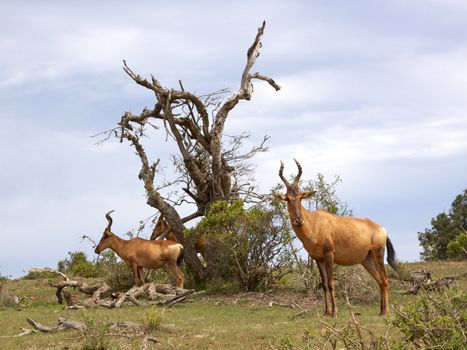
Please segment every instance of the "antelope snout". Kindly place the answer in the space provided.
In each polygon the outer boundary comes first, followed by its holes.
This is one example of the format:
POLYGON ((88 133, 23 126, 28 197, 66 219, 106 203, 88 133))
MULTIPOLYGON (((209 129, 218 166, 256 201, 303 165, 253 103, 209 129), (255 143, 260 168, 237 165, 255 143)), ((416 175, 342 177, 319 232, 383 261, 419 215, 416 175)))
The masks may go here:
POLYGON ((100 253, 100 249, 99 251, 97 246, 94 251, 97 255, 98 254, 100 253))
POLYGON ((303 222, 301 218, 296 218, 295 220, 295 224, 296 226, 300 226, 304 223, 303 222))

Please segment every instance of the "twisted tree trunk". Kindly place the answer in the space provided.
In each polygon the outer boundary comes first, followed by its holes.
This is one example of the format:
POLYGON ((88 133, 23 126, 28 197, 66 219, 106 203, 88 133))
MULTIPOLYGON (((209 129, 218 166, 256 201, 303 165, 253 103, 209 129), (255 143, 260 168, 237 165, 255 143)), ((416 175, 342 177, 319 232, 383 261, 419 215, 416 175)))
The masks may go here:
POLYGON ((245 136, 238 136, 231 149, 225 150, 222 139, 225 123, 230 111, 242 100, 250 100, 253 92, 252 79, 266 80, 275 90, 281 89, 274 80, 258 73, 250 72, 260 53, 261 41, 265 26, 265 21, 258 29, 256 36, 247 53, 247 61, 242 75, 239 89, 224 101, 219 100, 223 91, 203 96, 198 96, 185 90, 180 82, 180 90, 164 88, 157 79, 152 75, 150 81, 133 72, 124 60, 124 71, 138 84, 154 92, 156 102, 153 109, 145 108, 138 116, 129 112, 124 113, 117 127, 104 133, 107 139, 114 135, 122 141, 126 138, 134 148, 141 162, 139 178, 143 181, 147 196, 147 203, 159 211, 168 223, 176 238, 185 248, 185 257, 187 265, 195 281, 202 281, 210 271, 202 266, 197 256, 192 238, 184 236, 185 223, 195 218, 205 215, 211 203, 218 200, 227 200, 240 197, 245 194, 245 187, 251 192, 251 186, 247 183, 242 184, 241 177, 245 175, 238 168, 239 162, 251 158, 255 153, 267 150, 264 146, 266 136, 261 145, 242 155, 237 155, 238 148, 245 136), (142 137, 147 134, 148 128, 165 130, 166 136, 170 136, 178 147, 179 154, 174 157, 174 164, 179 175, 171 184, 178 187, 183 195, 176 200, 163 196, 161 191, 166 185, 156 186, 154 182, 159 160, 150 162, 142 143, 142 137), (176 207, 183 202, 194 204, 196 208, 193 213, 183 218, 178 214, 176 207))

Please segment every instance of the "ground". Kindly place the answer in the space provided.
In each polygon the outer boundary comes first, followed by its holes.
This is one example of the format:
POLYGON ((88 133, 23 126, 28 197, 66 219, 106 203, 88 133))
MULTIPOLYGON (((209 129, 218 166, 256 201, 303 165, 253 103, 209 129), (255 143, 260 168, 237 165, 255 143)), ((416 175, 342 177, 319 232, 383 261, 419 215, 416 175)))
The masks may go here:
MULTIPOLYGON (((349 321, 349 311, 342 293, 338 297, 340 314, 337 320, 326 319, 321 316, 323 309, 321 300, 315 297, 316 293, 309 294, 297 285, 300 281, 287 280, 286 284, 265 292, 245 293, 200 293, 192 296, 184 302, 176 304, 171 308, 127 306, 117 309, 64 310, 64 306, 56 303, 55 290, 49 286, 49 280, 15 280, 6 282, 2 291, 19 296, 22 300, 19 307, 0 307, 0 326, 2 349, 83 349, 87 341, 94 337, 109 342, 110 348, 121 349, 140 349, 142 341, 142 334, 110 330, 104 326, 109 322, 128 321, 153 325, 152 332, 158 342, 155 346, 151 342, 148 348, 163 349, 287 349, 304 348, 304 336, 317 336, 325 330, 325 322, 343 328, 349 321), (19 337, 10 337, 21 332, 20 327, 31 328, 25 318, 31 318, 46 325, 55 326, 59 316, 83 322, 94 327, 96 332, 82 334, 77 331, 70 331, 50 334, 40 333, 19 337)), ((365 301, 360 298, 352 300, 352 309, 359 323, 377 335, 384 335, 388 328, 386 320, 392 316, 378 317, 379 307, 376 284, 368 285, 369 300, 365 301)), ((467 262, 458 262, 414 263, 403 265, 406 271, 426 269, 430 270, 434 279, 447 276, 459 276, 458 287, 466 291, 467 285, 466 274, 467 262)), ((401 294, 405 287, 394 280, 391 286, 390 301, 391 309, 399 307, 416 297, 401 294)), ((340 288, 349 288, 342 284, 340 288)), ((341 272, 349 271, 344 268, 341 272)))

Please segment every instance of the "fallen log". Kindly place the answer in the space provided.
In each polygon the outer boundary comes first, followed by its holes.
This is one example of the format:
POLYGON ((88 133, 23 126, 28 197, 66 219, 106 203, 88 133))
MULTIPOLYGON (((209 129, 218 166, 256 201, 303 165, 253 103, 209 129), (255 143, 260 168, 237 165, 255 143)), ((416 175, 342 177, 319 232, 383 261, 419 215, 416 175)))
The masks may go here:
MULTIPOLYGON (((58 326, 54 327, 49 327, 29 318, 26 319, 28 323, 33 326, 33 329, 29 329, 21 327, 22 332, 18 334, 10 336, 1 336, 0 338, 11 337, 20 337, 36 333, 41 333, 59 332, 67 330, 77 330, 84 333, 87 329, 87 326, 77 321, 67 319, 59 317, 58 320, 58 326)), ((109 324, 110 328, 124 328, 132 332, 132 336, 136 337, 143 336, 141 347, 140 349, 145 350, 148 348, 148 342, 159 343, 156 337, 148 333, 148 331, 144 325, 131 322, 115 322, 109 324)), ((128 337, 128 333, 123 336, 128 337)), ((115 336, 119 336, 118 332, 115 336)))
POLYGON ((162 302, 159 302, 158 305, 163 306, 171 307, 172 306, 175 304, 184 300, 190 295, 194 293, 194 290, 187 290, 183 293, 175 296, 174 297, 162 302))
POLYGON ((110 289, 105 283, 102 283, 99 289, 95 290, 93 296, 90 298, 79 301, 69 293, 65 291, 63 293, 69 309, 76 309, 84 307, 93 307, 120 308, 126 301, 138 306, 144 306, 148 304, 154 304, 169 307, 186 299, 187 297, 195 292, 194 290, 188 290, 164 284, 148 283, 137 287, 135 286, 126 292, 117 294, 108 298, 102 299, 100 296, 110 289), (141 301, 139 297, 146 297, 148 303, 141 301))
POLYGON ((120 308, 127 300, 135 305, 140 306, 147 305, 137 298, 144 296, 153 304, 169 307, 184 300, 190 295, 194 293, 194 290, 189 290, 173 286, 168 284, 152 283, 147 283, 141 286, 135 286, 126 292, 118 294, 112 294, 109 299, 101 297, 110 290, 110 287, 104 282, 89 286, 85 280, 76 281, 71 279, 65 274, 59 271, 49 268, 31 268, 30 272, 46 272, 58 274, 65 279, 62 281, 55 281, 50 284, 52 287, 57 288, 56 293, 58 303, 62 305, 64 298, 68 309, 79 309, 85 307, 89 308, 99 306, 109 308, 120 308), (64 289, 68 287, 71 287, 91 297, 80 301, 76 296, 64 289))
MULTIPOLYGON (((43 333, 60 332, 68 330, 75 330, 83 332, 87 330, 88 326, 80 322, 68 319, 62 317, 58 317, 58 326, 52 327, 48 326, 29 318, 26 319, 29 324, 33 327, 33 329, 21 328, 22 332, 18 334, 11 336, 5 336, 8 337, 19 337, 35 333, 43 333)), ((111 328, 122 328, 133 331, 136 336, 144 335, 144 338, 147 338, 145 342, 142 342, 147 344, 148 341, 157 342, 156 338, 148 334, 147 335, 147 330, 143 324, 136 323, 132 322, 113 322, 107 324, 111 328)))
POLYGON ((63 289, 66 287, 71 287, 76 288, 82 293, 87 295, 91 295, 89 302, 89 304, 97 303, 101 295, 110 290, 110 287, 104 282, 90 286, 87 285, 86 281, 76 281, 69 280, 65 281, 62 281, 50 284, 51 286, 57 288, 56 294, 59 304, 63 304, 63 289))
POLYGON ((50 327, 42 324, 32 319, 28 318, 27 317, 27 322, 36 330, 42 332, 58 332, 63 331, 69 329, 79 330, 81 331, 87 328, 84 324, 77 321, 69 320, 65 318, 59 317, 58 320, 58 326, 54 327, 50 327))

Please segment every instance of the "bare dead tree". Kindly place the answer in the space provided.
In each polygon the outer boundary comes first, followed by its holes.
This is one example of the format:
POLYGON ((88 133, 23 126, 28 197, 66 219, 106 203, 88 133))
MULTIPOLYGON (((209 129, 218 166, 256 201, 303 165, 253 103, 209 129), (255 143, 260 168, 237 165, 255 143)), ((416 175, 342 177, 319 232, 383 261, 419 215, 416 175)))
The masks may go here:
POLYGON ((255 39, 247 52, 247 61, 242 74, 239 89, 228 96, 230 92, 224 89, 210 94, 200 96, 185 90, 181 82, 179 90, 166 88, 152 75, 149 80, 137 75, 123 60, 123 69, 133 81, 139 85, 152 91, 156 99, 154 108, 145 108, 140 114, 124 113, 117 127, 99 134, 105 141, 114 136, 120 139, 129 141, 141 161, 139 177, 143 182, 147 195, 147 203, 159 211, 169 224, 177 239, 186 249, 186 262, 196 280, 203 280, 203 268, 196 256, 192 242, 188 242, 183 233, 186 222, 205 214, 210 204, 218 200, 249 197, 254 194, 254 188, 251 183, 251 167, 247 161, 256 154, 267 149, 265 145, 268 137, 264 138, 262 142, 248 151, 241 153, 241 144, 249 136, 245 134, 231 137, 228 144, 223 142, 224 127, 229 114, 241 100, 250 100, 253 93, 253 79, 265 80, 277 91, 281 88, 274 80, 257 72, 252 74, 251 70, 260 54, 261 42, 265 26, 264 21, 258 29, 255 39), (150 131, 163 131, 166 140, 173 140, 178 149, 178 153, 172 156, 172 162, 176 169, 177 178, 164 183, 156 183, 155 178, 160 159, 150 160, 142 142, 150 131), (196 209, 190 214, 182 218, 177 211, 177 206, 183 203, 192 204, 196 209), (171 187, 168 195, 164 191, 171 187))

